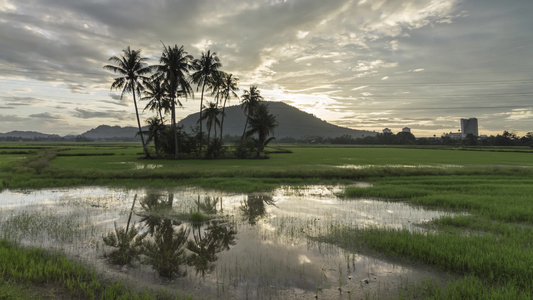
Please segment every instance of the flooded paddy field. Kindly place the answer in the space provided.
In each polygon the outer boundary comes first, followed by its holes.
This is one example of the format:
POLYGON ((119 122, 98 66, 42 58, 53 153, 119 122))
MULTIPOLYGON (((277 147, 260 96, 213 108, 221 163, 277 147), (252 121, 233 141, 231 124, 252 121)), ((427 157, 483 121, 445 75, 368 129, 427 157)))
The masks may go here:
MULTIPOLYGON (((361 228, 373 226, 421 232, 428 230, 422 225, 433 219, 451 215, 449 212, 425 209, 400 202, 393 202, 364 198, 346 200, 336 196, 346 187, 315 185, 303 187, 282 187, 267 193, 246 194, 209 191, 196 188, 179 188, 172 190, 125 189, 98 187, 63 188, 34 190, 3 190, 0 194, 0 236, 27 245, 59 250, 96 267, 100 273, 146 289, 165 289, 180 295, 192 295, 196 298, 245 299, 347 299, 367 297, 385 298, 388 294, 398 296, 398 289, 406 289, 422 280, 445 281, 447 275, 429 268, 387 259, 381 256, 347 251, 334 245, 320 242, 317 238, 338 227, 349 226, 361 228), (130 248, 137 247, 128 263, 124 262, 127 255, 120 254, 116 245, 124 231, 132 233, 130 248)), ((357 183, 353 186, 366 187, 366 183, 357 183)))

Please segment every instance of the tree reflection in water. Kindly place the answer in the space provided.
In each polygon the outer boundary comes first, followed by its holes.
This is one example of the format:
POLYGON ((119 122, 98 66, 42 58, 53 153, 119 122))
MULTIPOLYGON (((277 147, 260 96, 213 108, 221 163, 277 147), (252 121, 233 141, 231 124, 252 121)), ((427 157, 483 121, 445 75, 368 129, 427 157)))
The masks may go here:
POLYGON ((226 218, 216 217, 217 210, 216 209, 217 203, 222 199, 213 197, 206 197, 202 202, 198 196, 197 205, 197 211, 207 215, 205 218, 195 218, 195 221, 191 222, 192 230, 192 237, 187 243, 187 248, 191 253, 188 259, 188 264, 195 267, 196 273, 205 276, 205 274, 212 271, 216 265, 214 263, 218 258, 216 254, 225 250, 229 250, 231 246, 236 244, 235 237, 237 233, 234 224, 228 222, 226 218))
POLYGON ((137 260, 142 252, 143 240, 147 234, 145 233, 140 234, 138 228, 134 225, 130 228, 130 224, 131 218, 137 197, 137 195, 135 195, 129 215, 126 227, 117 227, 116 222, 114 224, 115 231, 109 233, 105 236, 103 236, 103 240, 104 244, 115 249, 110 252, 108 256, 111 263, 118 265, 122 265, 131 264, 133 260, 137 260))
POLYGON ((180 271, 180 266, 186 263, 187 257, 184 247, 185 244, 189 235, 189 229, 181 227, 177 230, 170 219, 164 218, 161 223, 154 227, 153 241, 144 241, 144 255, 145 253, 147 263, 151 265, 157 271, 160 276, 167 278, 171 278, 175 276, 183 276, 187 273, 180 271))
POLYGON ((242 202, 240 208, 243 215, 243 219, 252 225, 255 225, 258 220, 266 215, 266 205, 275 205, 275 200, 273 200, 271 196, 265 195, 249 195, 246 200, 247 201, 242 202))
POLYGON ((188 214, 177 214, 173 209, 174 195, 170 194, 166 197, 156 194, 149 194, 141 201, 142 211, 137 213, 141 218, 141 223, 153 239, 143 241, 145 262, 153 267, 161 277, 170 278, 177 276, 183 276, 187 273, 180 268, 186 264, 195 268, 197 274, 205 275, 214 269, 218 253, 225 250, 229 250, 231 246, 236 244, 235 237, 237 232, 234 225, 225 218, 217 215, 217 204, 222 199, 211 197, 205 197, 202 201, 199 195, 196 201, 196 211, 192 211, 188 214))

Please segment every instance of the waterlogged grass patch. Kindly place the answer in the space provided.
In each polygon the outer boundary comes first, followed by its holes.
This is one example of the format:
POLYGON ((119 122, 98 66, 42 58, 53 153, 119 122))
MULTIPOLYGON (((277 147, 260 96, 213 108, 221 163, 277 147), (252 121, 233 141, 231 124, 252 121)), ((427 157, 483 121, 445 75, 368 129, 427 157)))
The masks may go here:
POLYGON ((487 218, 510 222, 533 222, 533 207, 530 198, 533 193, 533 178, 521 176, 485 176, 445 176, 397 178, 375 179, 373 188, 347 187, 343 196, 349 197, 369 197, 404 200, 413 204, 450 209, 472 213, 479 214, 487 218))
POLYGON ((88 227, 85 229, 90 230, 91 225, 83 223, 84 215, 72 215, 62 216, 57 214, 56 211, 44 210, 38 212, 34 211, 21 212, 8 217, 3 216, 0 228, 2 232, 0 237, 15 241, 20 241, 24 239, 43 240, 41 241, 52 240, 62 243, 71 243, 78 239, 81 234, 78 229, 83 226, 88 227))
POLYGON ((0 299, 26 299, 37 296, 33 288, 31 292, 22 287, 35 286, 39 292, 39 296, 48 296, 52 299, 61 298, 88 299, 193 299, 186 296, 177 297, 166 291, 137 290, 118 281, 114 282, 106 282, 99 277, 95 270, 76 262, 67 259, 63 254, 51 253, 41 249, 29 248, 21 248, 3 239, 0 242, 0 282, 0 299))
POLYGON ((398 177, 378 178, 371 180, 373 187, 364 188, 348 187, 344 193, 345 199, 359 199, 367 197, 394 199, 428 207, 444 208, 467 213, 466 215, 444 216, 425 225, 431 232, 420 232, 403 229, 394 229, 377 226, 331 226, 329 232, 323 234, 319 240, 339 245, 349 251, 360 249, 371 249, 399 259, 416 261, 464 276, 464 279, 448 282, 447 287, 434 293, 431 297, 448 299, 477 298, 510 299, 529 298, 533 292, 533 261, 531 240, 533 240, 533 204, 530 199, 533 192, 533 177, 518 175, 507 176, 488 175, 468 176, 439 176, 427 177, 415 176, 407 178, 398 177))

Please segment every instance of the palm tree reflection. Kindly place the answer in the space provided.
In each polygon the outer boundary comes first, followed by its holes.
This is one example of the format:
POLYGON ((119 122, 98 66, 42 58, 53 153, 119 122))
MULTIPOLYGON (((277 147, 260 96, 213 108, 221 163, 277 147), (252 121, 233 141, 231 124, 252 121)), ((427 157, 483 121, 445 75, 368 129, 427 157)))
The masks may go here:
POLYGON ((192 211, 188 214, 178 214, 173 212, 174 195, 170 193, 167 198, 157 194, 148 194, 141 203, 143 211, 138 213, 145 228, 152 238, 144 241, 144 253, 146 260, 162 277, 171 278, 175 276, 182 276, 186 273, 180 268, 186 264, 195 268, 197 274, 204 275, 212 271, 218 258, 217 254, 228 249, 236 243, 236 230, 234 225, 225 218, 216 215, 219 198, 211 197, 206 197, 202 200, 199 196, 195 202, 197 211, 192 211))
POLYGON ((231 245, 232 246, 236 244, 235 237, 237 232, 234 225, 228 222, 217 220, 210 220, 203 224, 193 224, 192 228, 193 238, 188 240, 186 248, 191 252, 188 258, 188 264, 195 267, 197 274, 201 274, 203 276, 213 270, 215 266, 214 262, 218 259, 217 254, 225 250, 229 250, 231 245))
POLYGON ((258 220, 266 215, 267 211, 266 210, 266 205, 275 205, 275 201, 273 200, 271 196, 265 195, 249 195, 245 201, 241 203, 241 207, 240 208, 243 215, 243 219, 252 225, 255 225, 258 220))

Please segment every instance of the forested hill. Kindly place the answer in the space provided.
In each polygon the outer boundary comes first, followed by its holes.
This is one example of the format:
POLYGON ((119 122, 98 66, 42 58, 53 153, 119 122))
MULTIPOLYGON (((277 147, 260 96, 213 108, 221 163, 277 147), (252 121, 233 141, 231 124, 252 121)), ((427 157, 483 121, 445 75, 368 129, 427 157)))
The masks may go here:
MULTIPOLYGON (((346 135, 356 138, 367 136, 373 136, 377 134, 376 132, 356 130, 342 127, 331 124, 285 103, 281 102, 263 102, 268 105, 270 113, 276 116, 279 125, 275 130, 274 135, 277 139, 284 138, 297 138, 314 136, 331 137, 331 138, 346 135)), ((225 108, 226 116, 224 122, 224 135, 240 136, 243 132, 245 121, 245 116, 239 104, 225 108)), ((199 112, 188 116, 180 121, 179 124, 184 126, 186 131, 191 131, 191 128, 195 127, 199 118, 199 112)), ((205 128, 205 122, 203 126, 205 128)))

